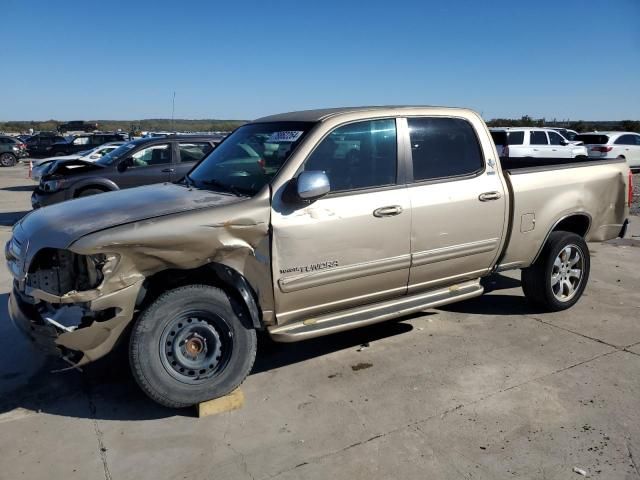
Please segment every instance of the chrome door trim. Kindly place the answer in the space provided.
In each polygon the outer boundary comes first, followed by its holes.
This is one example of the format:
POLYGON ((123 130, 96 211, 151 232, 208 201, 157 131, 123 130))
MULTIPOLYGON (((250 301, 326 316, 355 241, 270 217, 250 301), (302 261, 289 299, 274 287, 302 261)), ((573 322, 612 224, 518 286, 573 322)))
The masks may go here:
POLYGON ((462 244, 455 245, 424 251, 413 253, 411 256, 411 266, 414 267, 438 262, 447 260, 491 251, 497 248, 500 242, 500 238, 494 238, 462 244))
POLYGON ((373 275, 389 272, 396 270, 409 269, 411 262, 411 255, 407 254, 374 261, 366 262, 339 267, 334 267, 302 274, 283 277, 278 280, 278 286, 283 293, 288 293, 296 291, 320 286, 346 280, 351 280, 373 275))

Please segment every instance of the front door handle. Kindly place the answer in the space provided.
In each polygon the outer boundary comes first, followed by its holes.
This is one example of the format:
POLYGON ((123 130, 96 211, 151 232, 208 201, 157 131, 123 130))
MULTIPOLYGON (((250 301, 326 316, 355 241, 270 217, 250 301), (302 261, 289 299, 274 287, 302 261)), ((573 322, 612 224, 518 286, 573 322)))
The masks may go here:
POLYGON ((378 218, 385 217, 395 216, 401 214, 403 210, 401 206, 397 205, 392 205, 394 206, 390 206, 382 207, 378 208, 373 211, 373 215, 378 218))
POLYGON ((163 173, 174 173, 175 171, 175 169, 173 168, 166 168, 160 171, 163 173))
POLYGON ((494 191, 490 192, 486 192, 479 195, 479 200, 483 202, 495 200, 497 200, 501 198, 501 196, 500 192, 494 191))

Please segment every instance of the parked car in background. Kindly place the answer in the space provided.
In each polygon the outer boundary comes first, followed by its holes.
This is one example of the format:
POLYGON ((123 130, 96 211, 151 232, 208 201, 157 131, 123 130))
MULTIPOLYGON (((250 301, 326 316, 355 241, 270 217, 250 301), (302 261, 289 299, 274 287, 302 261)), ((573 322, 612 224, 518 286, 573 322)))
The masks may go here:
POLYGON ((99 146, 109 142, 120 141, 124 141, 124 137, 120 134, 112 133, 98 133, 94 134, 80 135, 70 137, 57 142, 52 145, 48 152, 49 156, 64 156, 73 154, 99 146))
POLYGON ((196 163, 209 154, 221 140, 218 136, 187 137, 176 136, 172 137, 141 139, 126 143, 94 162, 89 162, 81 159, 56 161, 44 174, 32 195, 32 207, 37 208, 74 198, 88 196, 105 192, 162 182, 172 182, 180 180, 196 163))
POLYGON ((575 138, 578 134, 579 133, 574 130, 566 129, 567 128, 555 127, 549 127, 550 130, 554 130, 560 133, 563 137, 571 142, 575 142, 575 138))
MULTIPOLYGON (((15 225, 6 250, 7 266, 14 279, 8 309, 12 322, 37 345, 79 367, 108 354, 118 344, 128 345, 131 372, 142 389, 155 401, 169 407, 184 407, 231 393, 249 374, 258 349, 257 330, 264 330, 274 341, 293 342, 355 328, 483 295, 482 277, 498 272, 520 268, 523 293, 538 311, 560 311, 572 307, 581 297, 589 280, 590 254, 587 242, 613 239, 626 233, 632 189, 630 170, 623 160, 574 162, 571 167, 550 165, 534 168, 503 168, 481 116, 466 109, 410 107, 366 107, 295 112, 265 117, 239 127, 189 173, 183 184, 157 184, 52 206, 25 216, 15 225), (341 145, 358 145, 350 156, 341 145)), ((125 165, 143 149, 155 153, 159 147, 165 160, 186 150, 196 151, 196 141, 165 138, 124 145, 117 165, 125 165)))
POLYGON ((120 142, 111 142, 86 151, 80 152, 74 155, 44 158, 33 162, 32 179, 38 182, 42 176, 52 165, 55 161, 68 160, 75 160, 77 159, 89 162, 94 162, 98 160, 108 153, 114 150, 125 143, 124 141, 120 142))
POLYGON ((553 130, 544 128, 522 127, 507 127, 503 128, 492 128, 493 135, 500 131, 504 131, 507 135, 508 148, 506 156, 503 151, 502 157, 517 158, 534 158, 587 159, 587 150, 584 146, 571 143, 559 133, 553 130))
POLYGON ((626 159, 629 165, 633 170, 640 169, 640 134, 632 132, 620 132, 611 131, 607 132, 592 132, 579 134, 576 138, 584 143, 588 151, 589 158, 622 158, 626 159))
POLYGON ((20 159, 28 156, 27 148, 25 143, 15 137, 0 135, 0 167, 7 167, 14 166, 18 161, 20 159))
POLYGON ((26 142, 28 152, 31 157, 49 156, 49 153, 53 144, 61 141, 65 141, 65 138, 57 134, 48 132, 41 132, 30 137, 26 142))
POLYGON ((73 131, 80 132, 92 132, 98 129, 98 123, 90 123, 83 121, 71 121, 58 125, 58 131, 62 133, 67 132, 73 131))
POLYGON ((15 137, 21 140, 21 141, 26 142, 30 137, 31 139, 32 135, 26 134, 21 134, 23 135, 19 135, 15 137))

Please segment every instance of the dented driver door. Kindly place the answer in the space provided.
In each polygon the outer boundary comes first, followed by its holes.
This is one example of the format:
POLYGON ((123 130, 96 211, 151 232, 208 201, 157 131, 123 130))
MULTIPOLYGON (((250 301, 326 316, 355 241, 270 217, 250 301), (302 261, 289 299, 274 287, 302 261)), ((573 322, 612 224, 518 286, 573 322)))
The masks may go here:
POLYGON ((406 295, 410 262, 410 236, 411 216, 409 196, 405 183, 398 180, 398 151, 395 119, 382 119, 353 123, 336 128, 326 136, 307 158, 301 169, 305 171, 324 171, 330 179, 331 193, 309 204, 284 202, 278 194, 274 198, 272 212, 272 261, 276 314, 279 324, 312 319, 317 315, 406 295))

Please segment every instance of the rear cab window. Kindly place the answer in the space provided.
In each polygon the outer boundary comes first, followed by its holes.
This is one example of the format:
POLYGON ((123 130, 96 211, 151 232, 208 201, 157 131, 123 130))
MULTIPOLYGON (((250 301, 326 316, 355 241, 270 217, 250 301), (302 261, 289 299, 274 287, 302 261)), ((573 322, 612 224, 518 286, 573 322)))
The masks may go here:
POLYGON ((476 174, 484 169, 484 160, 482 150, 476 134, 470 123, 465 120, 457 118, 442 118, 436 117, 426 118, 408 118, 412 158, 413 178, 414 182, 476 174))

